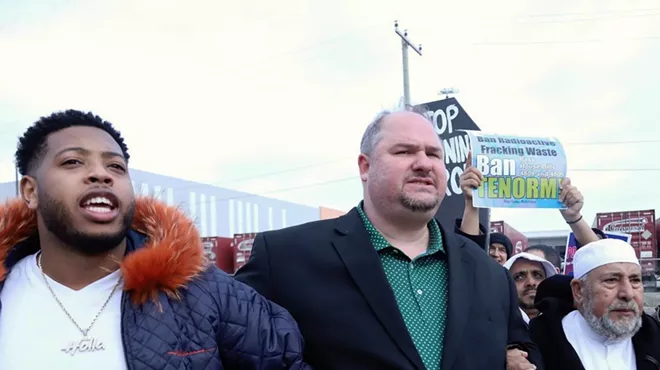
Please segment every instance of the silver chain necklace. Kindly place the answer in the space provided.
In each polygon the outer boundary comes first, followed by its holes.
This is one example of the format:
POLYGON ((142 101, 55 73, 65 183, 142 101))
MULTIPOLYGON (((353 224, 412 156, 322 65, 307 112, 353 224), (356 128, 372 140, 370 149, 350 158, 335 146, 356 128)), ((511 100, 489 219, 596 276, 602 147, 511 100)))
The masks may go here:
POLYGON ((103 342, 95 337, 88 337, 88 333, 97 320, 100 315, 104 310, 120 284, 122 280, 121 276, 103 305, 90 324, 86 329, 81 328, 64 306, 55 293, 48 281, 48 279, 43 270, 42 265, 42 254, 39 252, 37 263, 46 284, 50 292, 62 310, 83 335, 83 338, 71 342, 65 347, 60 350, 72 356, 79 352, 93 352, 105 350, 103 342))

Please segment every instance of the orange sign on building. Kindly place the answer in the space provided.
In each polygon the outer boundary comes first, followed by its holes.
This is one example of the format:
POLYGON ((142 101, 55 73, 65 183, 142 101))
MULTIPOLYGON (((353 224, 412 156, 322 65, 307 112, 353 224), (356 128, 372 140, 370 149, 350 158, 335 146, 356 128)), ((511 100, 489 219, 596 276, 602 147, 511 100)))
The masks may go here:
POLYGON ((336 218, 341 216, 345 214, 346 212, 335 209, 324 207, 319 207, 320 211, 320 219, 322 220, 336 218))

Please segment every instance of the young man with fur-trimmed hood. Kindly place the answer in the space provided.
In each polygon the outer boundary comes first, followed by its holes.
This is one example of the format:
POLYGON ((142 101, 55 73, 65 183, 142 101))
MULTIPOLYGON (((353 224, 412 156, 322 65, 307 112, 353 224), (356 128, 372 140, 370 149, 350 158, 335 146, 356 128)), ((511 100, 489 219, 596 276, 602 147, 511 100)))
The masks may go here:
POLYGON ((236 281, 204 260, 200 237, 193 223, 180 212, 153 199, 135 199, 127 166, 128 150, 120 134, 107 122, 92 114, 70 110, 39 119, 20 139, 16 154, 17 168, 23 176, 20 182, 20 198, 0 207, 0 370, 32 369, 185 369, 196 370, 243 369, 308 369, 302 360, 303 341, 296 323, 284 309, 268 301, 249 287, 236 281))

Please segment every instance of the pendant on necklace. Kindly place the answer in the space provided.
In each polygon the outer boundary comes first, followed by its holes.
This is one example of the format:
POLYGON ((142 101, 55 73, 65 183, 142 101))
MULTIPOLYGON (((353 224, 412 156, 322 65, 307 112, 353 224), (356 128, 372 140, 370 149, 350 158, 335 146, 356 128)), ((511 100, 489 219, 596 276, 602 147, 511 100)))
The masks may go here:
POLYGON ((79 352, 85 353, 86 352, 92 352, 101 351, 105 350, 103 342, 101 340, 91 337, 92 338, 85 337, 79 340, 70 342, 69 345, 61 349, 64 353, 69 354, 72 356, 79 352))

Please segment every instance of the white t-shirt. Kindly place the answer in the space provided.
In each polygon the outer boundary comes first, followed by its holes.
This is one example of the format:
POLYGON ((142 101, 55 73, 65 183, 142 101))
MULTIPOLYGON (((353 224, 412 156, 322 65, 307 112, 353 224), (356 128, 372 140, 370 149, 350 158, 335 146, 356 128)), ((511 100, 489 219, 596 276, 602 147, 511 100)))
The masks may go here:
MULTIPOLYGON (((36 255, 31 255, 18 262, 11 271, 0 294, 0 301, 2 305, 0 312, 0 370, 52 369, 81 370, 127 370, 121 335, 121 284, 117 289, 104 310, 100 315, 88 334, 88 338, 95 338, 103 343, 104 350, 91 352, 77 352, 73 355, 65 353, 62 349, 67 348, 72 342, 81 340, 84 336, 67 316, 50 292, 36 263, 36 255)), ((99 311, 120 277, 121 272, 117 271, 77 291, 75 291, 48 278, 48 282, 59 299, 69 313, 82 329, 86 329, 99 311)))
POLYGON ((616 342, 609 342, 604 338, 592 330, 588 323, 578 310, 574 310, 562 319, 562 326, 567 339, 578 355, 585 370, 636 370, 636 359, 631 339, 624 340, 616 342))

